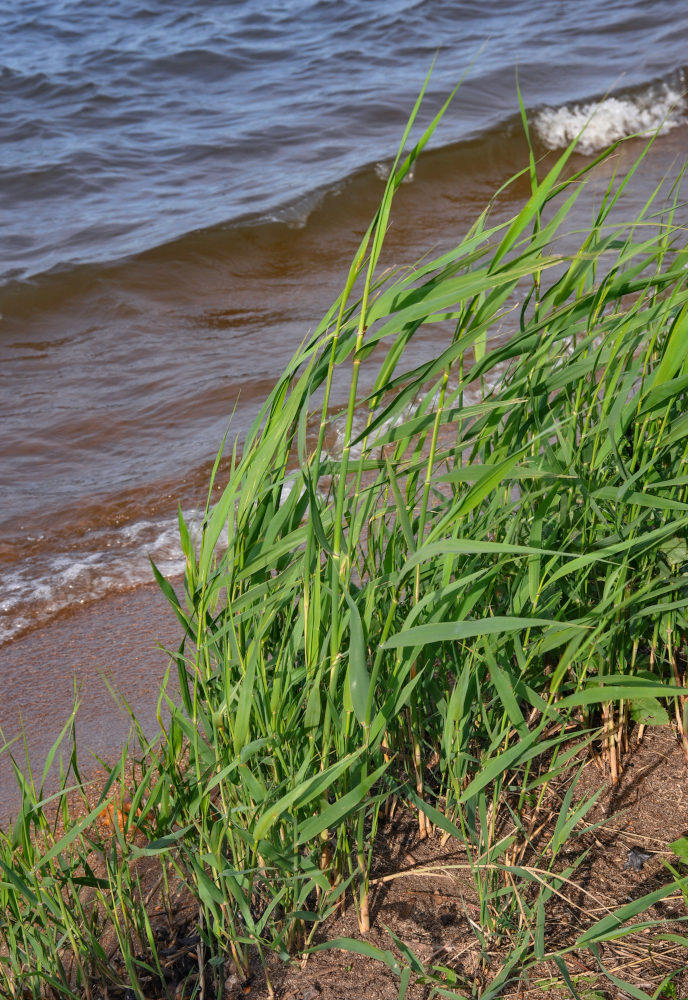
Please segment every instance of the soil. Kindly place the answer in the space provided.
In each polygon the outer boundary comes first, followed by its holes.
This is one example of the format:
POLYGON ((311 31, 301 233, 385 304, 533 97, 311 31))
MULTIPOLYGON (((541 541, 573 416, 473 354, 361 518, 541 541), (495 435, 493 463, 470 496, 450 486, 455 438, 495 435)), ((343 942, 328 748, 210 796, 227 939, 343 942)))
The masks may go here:
MULTIPOLYGON (((672 878, 663 861, 677 861, 668 844, 688 834, 688 766, 672 727, 647 729, 640 744, 633 735, 618 785, 611 785, 599 759, 581 750, 582 773, 576 787, 576 802, 598 793, 595 805, 578 828, 598 826, 566 841, 555 870, 578 865, 547 906, 544 934, 544 952, 571 946, 580 934, 611 911, 669 883, 672 878)), ((403 948, 410 950, 434 982, 412 975, 406 998, 413 1000, 439 995, 431 990, 443 984, 451 996, 480 998, 500 970, 510 949, 508 935, 496 933, 480 945, 481 910, 464 845, 437 830, 427 839, 420 840, 417 814, 398 805, 393 815, 380 824, 371 879, 369 934, 362 938, 350 896, 346 908, 320 927, 314 944, 346 938, 367 942, 400 960, 403 948)), ((603 944, 597 951, 570 951, 565 957, 566 969, 580 1000, 629 1000, 633 996, 600 972, 600 963, 611 975, 660 1000, 688 1000, 688 902, 676 891, 651 907, 641 918, 663 922, 603 944), (674 977, 663 993, 655 993, 668 976, 674 977)), ((380 961, 339 948, 326 948, 288 965, 269 954, 266 967, 276 1000, 398 1000, 400 977, 380 961)), ((196 923, 197 906, 181 887, 173 900, 172 922, 157 903, 159 868, 147 870, 145 858, 140 864, 141 890, 150 900, 149 913, 170 994, 184 1000, 198 984, 202 955, 196 923)), ((565 777, 532 815, 529 843, 516 844, 506 860, 536 874, 549 863, 543 847, 569 781, 565 777)), ((513 975, 498 997, 511 1000, 572 997, 555 962, 543 961, 513 975)), ((230 971, 222 1000, 270 1000, 265 972, 256 959, 250 978, 242 981, 230 971)), ((92 991, 93 1000, 131 1000, 134 992, 111 987, 92 991)), ((150 1000, 163 996, 150 980, 150 1000)), ((116 943, 106 938, 101 942, 109 954, 116 943)), ((497 928, 502 915, 494 908, 490 913, 497 928)), ((209 987, 204 1000, 219 1000, 209 987)), ((105 813, 98 823, 112 823, 112 817, 105 813)), ((507 823, 499 834, 510 832, 507 823)))
MULTIPOLYGON (((549 904, 545 935, 545 948, 564 947, 608 912, 663 886, 671 880, 662 860, 677 860, 667 845, 688 833, 688 770, 681 748, 671 727, 647 729, 640 745, 632 739, 619 783, 612 787, 591 757, 585 766, 576 797, 586 797, 602 789, 594 808, 586 817, 586 825, 603 821, 601 827, 567 844, 578 857, 586 848, 590 852, 562 889, 561 897, 549 904), (627 854, 633 849, 649 855, 637 872, 627 854)), ((479 997, 499 970, 506 950, 496 941, 481 962, 480 945, 470 922, 479 920, 480 908, 470 873, 465 866, 466 852, 452 840, 443 847, 441 833, 421 842, 416 817, 405 811, 382 829, 372 883, 370 944, 399 954, 387 928, 406 944, 427 968, 440 965, 454 970, 460 979, 453 988, 458 995, 479 997)), ((619 980, 629 982, 652 996, 668 974, 677 973, 665 996, 688 999, 688 926, 675 921, 688 918, 688 906, 678 892, 650 907, 649 918, 668 922, 664 927, 643 930, 600 947, 598 960, 619 980), (684 938, 684 944, 658 937, 671 931, 684 938)), ((397 1000, 400 979, 382 964, 346 951, 329 950, 310 955, 305 965, 271 967, 269 972, 277 1000, 397 1000)), ((589 950, 565 956, 569 974, 582 999, 630 1000, 631 995, 600 974, 594 955, 589 950)), ((555 963, 542 962, 499 996, 521 1000, 571 996, 555 963)), ((353 907, 326 927, 326 937, 360 937, 353 907)), ((262 975, 249 987, 252 1000, 267 1000, 269 995, 262 975)), ((410 987, 407 998, 429 997, 430 986, 410 987)), ((247 995, 239 983, 226 992, 227 999, 247 995)))
MULTIPOLYGON (((578 864, 568 881, 561 883, 559 895, 549 899, 544 930, 545 952, 571 945, 579 935, 609 912, 667 884, 672 879, 663 862, 677 860, 667 845, 688 833, 688 770, 679 741, 670 727, 647 729, 641 743, 632 737, 618 785, 612 786, 599 761, 583 750, 579 762, 583 768, 575 796, 577 801, 599 792, 596 803, 579 828, 601 825, 566 841, 557 871, 578 864)), ((477 931, 481 923, 480 904, 463 845, 436 830, 428 839, 419 839, 417 814, 401 807, 380 827, 371 879, 370 911, 371 929, 365 939, 360 935, 352 902, 320 928, 315 942, 322 944, 343 937, 364 941, 400 959, 399 940, 434 978, 433 984, 412 975, 407 1000, 435 997, 431 987, 444 985, 451 995, 480 998, 499 971, 509 950, 508 936, 495 933, 481 948, 477 931)), ((600 972, 600 964, 617 979, 654 996, 687 1000, 688 984, 688 906, 678 891, 654 904, 642 918, 663 922, 600 946, 596 955, 590 950, 567 953, 565 960, 568 974, 580 1000, 629 1000, 633 996, 600 972), (655 993, 668 976, 674 977, 662 993, 655 993)), ((327 948, 288 964, 268 955, 268 974, 276 1000, 398 1000, 400 976, 379 961, 338 948, 327 948)), ((198 984, 200 951, 193 902, 180 892, 172 926, 159 910, 150 914, 169 983, 181 1000, 198 984)), ((499 997, 521 1000, 572 996, 556 963, 544 961, 512 976, 499 997)), ((532 872, 549 864, 543 846, 568 783, 564 778, 532 817, 530 842, 516 846, 508 860, 532 872)), ((268 1000, 270 994, 265 974, 257 961, 248 981, 230 973, 222 1000, 268 1000)), ((110 989, 104 997, 129 999, 132 993, 110 989)), ((492 910, 492 919, 499 925, 500 911, 492 910)))

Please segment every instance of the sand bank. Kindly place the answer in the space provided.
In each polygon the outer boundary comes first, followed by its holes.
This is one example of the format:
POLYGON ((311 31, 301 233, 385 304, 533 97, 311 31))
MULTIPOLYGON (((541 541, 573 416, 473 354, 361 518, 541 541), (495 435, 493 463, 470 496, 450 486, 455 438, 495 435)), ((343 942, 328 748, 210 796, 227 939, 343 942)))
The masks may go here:
MULTIPOLYGON (((24 726, 32 767, 40 775, 46 755, 71 712, 76 682, 81 704, 77 720, 77 737, 80 765, 87 774, 92 754, 115 759, 126 739, 131 724, 125 710, 114 701, 107 684, 121 691, 148 735, 156 733, 156 709, 160 685, 168 665, 167 657, 157 644, 173 646, 179 641, 180 629, 166 602, 155 585, 117 594, 80 607, 0 648, 0 675, 3 679, 3 696, 0 702, 0 727, 6 740, 20 736, 24 726)), ((18 805, 17 787, 7 753, 0 756, 0 822, 4 822, 18 805)), ((20 741, 14 745, 14 755, 23 760, 24 754, 20 741)))

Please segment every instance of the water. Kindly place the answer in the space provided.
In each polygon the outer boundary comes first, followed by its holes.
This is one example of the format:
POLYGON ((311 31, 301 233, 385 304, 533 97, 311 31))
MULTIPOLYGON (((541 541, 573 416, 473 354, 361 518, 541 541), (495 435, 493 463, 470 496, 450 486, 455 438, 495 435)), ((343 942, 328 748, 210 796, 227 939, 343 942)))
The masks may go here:
MULTIPOLYGON (((636 197, 642 200, 673 161, 685 161, 684 63, 688 40, 688 10, 672 2, 518 0, 495 6, 451 0, 339 0, 178 4, 153 0, 50 0, 13 3, 0 1, 0 217, 0 465, 2 484, 0 515, 0 642, 7 643, 94 599, 150 581, 149 555, 170 575, 181 567, 174 523, 178 502, 190 513, 203 502, 208 469, 233 411, 231 433, 241 435, 292 352, 338 292, 351 255, 376 206, 397 140, 435 53, 425 122, 466 69, 467 79, 410 184, 401 190, 388 253, 406 262, 462 233, 498 185, 527 162, 518 114, 515 67, 539 152, 565 144, 599 106, 579 150, 588 156, 618 136, 663 127, 636 197)), ((420 338, 416 351, 431 351, 432 344, 420 338)))

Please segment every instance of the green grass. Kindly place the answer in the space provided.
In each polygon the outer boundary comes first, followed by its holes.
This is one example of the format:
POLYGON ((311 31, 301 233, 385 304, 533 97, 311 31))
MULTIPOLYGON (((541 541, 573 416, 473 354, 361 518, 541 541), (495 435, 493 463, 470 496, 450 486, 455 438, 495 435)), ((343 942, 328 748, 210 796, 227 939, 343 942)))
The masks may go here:
MULTIPOLYGON (((441 113, 406 155, 419 98, 378 210, 349 269, 342 294, 289 364, 240 449, 218 460, 212 477, 226 483, 194 540, 180 512, 180 539, 187 563, 182 595, 155 572, 183 627, 184 640, 171 657, 181 686, 181 704, 161 694, 172 716, 160 744, 150 745, 139 732, 128 825, 140 830, 138 843, 121 831, 94 834, 94 812, 76 821, 59 793, 60 823, 49 824, 42 789, 23 781, 23 806, 13 828, 0 834, 0 987, 13 996, 89 995, 89 982, 127 983, 142 997, 149 977, 162 979, 158 949, 137 873, 142 862, 159 864, 158 897, 171 908, 170 877, 181 878, 198 902, 199 961, 207 971, 194 989, 221 988, 231 959, 241 975, 272 952, 286 958, 323 945, 324 922, 346 899, 355 906, 362 939, 331 942, 377 958, 399 976, 401 997, 415 980, 453 997, 473 994, 451 969, 426 968, 402 941, 386 953, 368 943, 370 876, 380 818, 396 798, 417 813, 420 837, 440 832, 463 843, 481 907, 474 929, 483 953, 502 949, 482 998, 494 997, 545 958, 557 962, 563 986, 576 997, 566 954, 592 948, 647 923, 653 902, 688 885, 679 860, 665 887, 590 925, 565 949, 548 944, 548 907, 577 871, 565 848, 583 831, 594 800, 577 796, 581 740, 603 739, 612 781, 619 773, 628 726, 675 722, 682 734, 688 727, 681 650, 686 634, 688 535, 688 264, 678 186, 659 189, 631 223, 619 223, 627 179, 613 178, 585 232, 569 231, 570 214, 598 160, 575 173, 571 147, 546 171, 530 157, 530 197, 512 220, 494 224, 490 204, 453 250, 402 269, 388 268, 384 243, 395 191, 433 132, 441 113), (529 844, 526 816, 569 774, 568 788, 536 853, 529 844), (407 346, 430 324, 437 352, 420 366, 405 363, 407 346), (331 387, 344 378, 350 386, 347 408, 331 412, 331 387), (490 332, 508 321, 514 334, 496 347, 490 332), (100 943, 105 928, 114 929, 117 947, 109 953, 100 943)), ((124 776, 126 752, 103 796, 114 796, 124 776)))

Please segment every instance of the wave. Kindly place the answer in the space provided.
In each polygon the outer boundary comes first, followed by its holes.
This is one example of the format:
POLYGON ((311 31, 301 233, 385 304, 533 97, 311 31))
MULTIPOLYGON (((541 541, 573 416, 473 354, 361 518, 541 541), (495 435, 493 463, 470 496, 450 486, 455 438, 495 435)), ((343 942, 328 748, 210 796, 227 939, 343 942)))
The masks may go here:
MULTIPOLYGON (((339 178, 257 211, 245 211, 225 219, 183 231, 138 252, 63 262, 34 274, 17 269, 7 273, 0 290, 11 297, 24 286, 33 296, 44 279, 53 284, 85 268, 106 269, 130 262, 157 258, 187 260, 199 255, 216 254, 224 258, 228 247, 244 234, 251 239, 259 229, 266 244, 283 240, 283 227, 293 230, 321 225, 345 200, 349 206, 358 203, 375 206, 393 161, 377 159, 358 167, 339 178)), ((541 107, 530 115, 536 139, 548 150, 560 149, 578 137, 577 153, 590 156, 621 138, 667 133, 686 121, 685 71, 680 69, 663 78, 629 90, 576 103, 541 107)), ((420 174, 432 181, 439 175, 459 174, 468 187, 486 189, 492 182, 499 186, 522 160, 523 139, 520 115, 514 114, 487 128, 425 151, 419 163, 420 174)), ((120 237, 127 243, 127 222, 108 234, 112 248, 120 237)), ((415 179, 414 172, 406 178, 407 183, 415 179)))
MULTIPOLYGON (((243 434, 295 345, 329 305, 340 286, 341 270, 377 207, 392 160, 376 159, 332 183, 284 203, 280 209, 201 228, 107 264, 95 262, 57 269, 6 285, 0 298, 0 360, 13 381, 7 412, 30 415, 13 423, 15 438, 5 435, 5 451, 15 463, 8 475, 5 534, 0 546, 3 592, 0 598, 0 644, 79 604, 151 582, 150 555, 168 577, 183 570, 174 509, 179 492, 176 475, 211 457, 225 427, 226 414, 237 399, 232 433, 243 434), (94 403, 91 370, 80 371, 82 357, 97 357, 117 391, 94 403), (25 498, 47 505, 42 523, 25 528, 34 509, 25 498), (106 401, 113 411, 91 440, 93 413, 107 413, 106 401), (122 486, 142 490, 123 512, 122 486), (54 401, 65 394, 70 402, 57 424, 54 401), (86 513, 81 493, 98 491, 98 502, 86 513), (72 505, 55 533, 56 516, 69 501, 72 505), (227 372, 217 373, 219 356, 227 361, 227 372)), ((414 259, 472 223, 497 190, 528 158, 528 148, 518 114, 457 141, 426 150, 417 163, 412 186, 399 193, 387 246, 392 264, 414 259)), ((531 117, 538 155, 567 143, 585 126, 577 152, 588 156, 621 136, 675 129, 685 121, 684 72, 610 96, 534 110, 531 117)), ((192 523, 199 521, 190 506, 204 493, 208 470, 197 473, 180 499, 192 523)), ((414 343, 419 364, 433 348, 431 331, 414 343)), ((530 194, 527 176, 512 193, 516 204, 530 194)), ((675 139, 657 147, 674 156, 675 139)))
MULTIPOLYGON (((141 251, 104 259, 65 261, 33 275, 17 270, 5 274, 5 283, 0 285, 0 311, 12 313, 18 300, 27 299, 27 306, 38 304, 45 286, 51 300, 61 285, 67 289, 114 270, 135 268, 141 263, 218 259, 226 262, 244 240, 267 247, 284 243, 284 230, 336 230, 331 221, 340 219, 349 229, 360 219, 365 224, 374 210, 391 167, 392 159, 369 162, 331 183, 323 184, 262 211, 250 212, 186 231, 141 251)), ((684 71, 670 79, 646 86, 635 92, 574 104, 542 108, 531 115, 535 136, 547 150, 562 148, 580 135, 577 152, 589 156, 622 137, 670 132, 685 120, 686 100, 683 88, 684 71)), ((513 115, 495 126, 462 139, 426 150, 414 171, 406 179, 407 183, 418 179, 416 198, 432 197, 431 186, 445 184, 458 176, 467 192, 484 192, 486 200, 514 171, 527 153, 519 115, 513 115)), ((113 226, 112 242, 126 226, 113 226)))
MULTIPOLYGON (((32 558, 3 568, 3 593, 0 602, 0 646, 41 625, 63 612, 113 593, 129 590, 153 582, 150 558, 167 578, 178 576, 184 571, 184 560, 180 548, 177 519, 173 518, 159 520, 143 518, 126 525, 90 533, 82 543, 73 540, 55 548, 48 546, 32 558)), ((199 519, 192 511, 185 513, 191 523, 199 519)))
POLYGON ((580 104, 564 105, 557 108, 544 108, 535 115, 534 124, 537 135, 547 148, 553 150, 566 147, 578 137, 577 152, 588 156, 593 155, 619 140, 633 136, 646 137, 656 134, 665 134, 678 126, 685 120, 686 98, 684 74, 682 70, 673 81, 660 81, 629 94, 622 94, 580 104))

